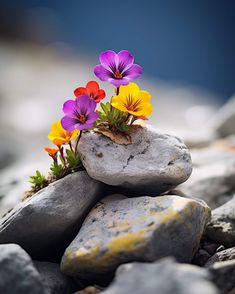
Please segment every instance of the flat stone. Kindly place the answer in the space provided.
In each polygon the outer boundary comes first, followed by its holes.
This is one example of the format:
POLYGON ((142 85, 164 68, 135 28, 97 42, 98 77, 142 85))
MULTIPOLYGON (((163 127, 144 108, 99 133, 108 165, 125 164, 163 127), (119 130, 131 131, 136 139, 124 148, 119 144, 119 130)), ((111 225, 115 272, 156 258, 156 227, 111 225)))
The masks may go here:
POLYGON ((138 195, 156 195, 164 192, 187 180, 191 173, 192 169, 190 154, 188 149, 182 141, 176 137, 159 133, 151 127, 146 128, 139 128, 132 134, 132 144, 128 145, 120 145, 115 143, 106 137, 100 134, 92 132, 87 132, 83 133, 78 146, 82 162, 89 175, 93 178, 112 186, 121 186, 138 195))
POLYGON ((34 265, 38 271, 40 275, 42 283, 43 283, 45 289, 51 294, 70 294, 72 293, 73 283, 71 279, 67 276, 62 273, 61 273, 59 265, 55 263, 47 262, 34 261, 34 265))
POLYGON ((224 293, 225 294, 227 293, 235 287, 235 260, 228 260, 230 261, 217 262, 210 266, 209 270, 213 277, 214 282, 221 291, 220 293, 224 293))
POLYGON ((5 244, 0 246, 0 293, 7 294, 51 294, 47 292, 42 283, 41 278, 38 272, 35 268, 29 256, 21 247, 16 244, 5 244))
POLYGON ((221 244, 225 245, 226 247, 230 247, 235 246, 235 195, 231 200, 223 205, 212 211, 211 221, 208 223, 207 227, 206 234, 210 239, 220 243, 221 244))
POLYGON ((235 260, 235 247, 233 247, 215 253, 214 255, 209 258, 205 265, 205 266, 209 266, 216 262, 220 262, 224 261, 235 260))
POLYGON ((155 263, 132 263, 121 265, 118 270, 114 282, 108 287, 109 288, 101 293, 106 294, 111 294, 130 293, 141 294, 145 293, 152 294, 160 293, 161 294, 196 294, 200 293, 211 294, 218 294, 219 292, 210 280, 210 274, 204 269, 188 264, 178 264, 170 258, 166 258, 155 263))
POLYGON ((67 176, 51 184, 17 206, 0 221, 0 243, 16 243, 23 247, 28 253, 36 259, 50 256, 64 250, 66 246, 76 234, 84 218, 91 207, 104 195, 102 191, 102 184, 90 178, 84 170, 67 176))
POLYGON ((169 256, 173 256, 182 262, 190 262, 198 247, 204 227, 210 216, 210 208, 202 201, 198 201, 177 196, 147 197, 147 196, 132 198, 127 198, 122 195, 113 195, 103 199, 94 207, 85 220, 77 236, 66 250, 61 263, 62 272, 66 274, 80 278, 88 279, 103 275, 114 271, 120 264, 132 261, 154 261, 162 257, 169 256))

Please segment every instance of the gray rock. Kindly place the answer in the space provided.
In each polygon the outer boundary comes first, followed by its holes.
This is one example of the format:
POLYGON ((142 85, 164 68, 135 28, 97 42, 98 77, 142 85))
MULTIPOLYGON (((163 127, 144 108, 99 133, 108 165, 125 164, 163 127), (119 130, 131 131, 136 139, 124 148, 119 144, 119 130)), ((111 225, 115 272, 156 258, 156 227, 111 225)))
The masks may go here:
POLYGON ((205 165, 195 168, 194 169, 192 175, 189 180, 185 183, 177 187, 180 190, 187 195, 205 200, 210 207, 214 208, 219 206, 223 202, 231 198, 232 193, 235 191, 235 156, 234 159, 227 160, 216 162, 212 164, 205 165))
POLYGON ((115 280, 107 289, 101 293, 106 294, 114 294, 127 293, 144 294, 142 293, 154 294, 158 293, 163 294, 196 294, 200 293, 209 294, 217 294, 219 293, 215 286, 211 282, 209 273, 205 270, 195 266, 187 264, 178 264, 169 258, 167 258, 155 263, 131 263, 120 266, 117 272, 115 280))
POLYGON ((216 262, 227 261, 231 260, 235 260, 235 247, 233 247, 215 253, 212 257, 209 258, 205 265, 205 266, 209 266, 216 262))
POLYGON ((235 195, 231 200, 223 205, 212 211, 211 221, 208 224, 206 232, 207 236, 212 240, 229 247, 235 246, 235 195))
POLYGON ((44 288, 42 283, 41 278, 38 272, 35 268, 30 258, 26 252, 22 248, 16 244, 5 244, 0 246, 0 293, 9 294, 49 294, 44 288))
POLYGON ((132 198, 127 198, 122 195, 113 195, 103 199, 94 207, 85 220, 77 236, 66 250, 61 263, 61 268, 63 272, 69 275, 87 279, 97 276, 101 276, 116 269, 120 264, 132 261, 154 261, 163 257, 172 255, 182 262, 189 262, 197 250, 204 227, 210 215, 210 209, 205 203, 177 196, 147 197, 147 196, 132 198))
POLYGON ((223 136, 234 135, 235 133, 235 97, 232 97, 219 111, 214 117, 211 124, 212 124, 214 128, 220 136, 225 137, 223 136))
POLYGON ((152 127, 138 129, 132 136, 132 144, 128 145, 120 145, 115 143, 106 137, 102 135, 92 132, 87 132, 82 135, 78 148, 84 166, 91 177, 109 185, 117 186, 121 186, 141 195, 156 195, 166 191, 187 180, 191 173, 192 167, 189 151, 182 141, 175 137, 169 135, 157 133, 152 127))
POLYGON ((228 260, 230 261, 217 262, 210 266, 209 269, 213 277, 214 282, 220 290, 220 293, 224 293, 225 294, 227 293, 235 287, 235 260, 228 260))
POLYGON ((48 292, 50 294, 68 294, 72 293, 72 283, 71 279, 62 273, 61 273, 59 265, 55 263, 47 262, 34 261, 34 265, 38 271, 41 277, 42 282, 45 288, 48 292))
POLYGON ((3 218, 0 223, 0 243, 8 243, 13 242, 20 245, 32 256, 36 259, 49 256, 57 250, 64 250, 64 246, 73 238, 87 213, 92 206, 103 196, 102 188, 102 184, 90 178, 84 170, 67 176, 53 183, 47 187, 41 190, 32 197, 23 202, 3 218))

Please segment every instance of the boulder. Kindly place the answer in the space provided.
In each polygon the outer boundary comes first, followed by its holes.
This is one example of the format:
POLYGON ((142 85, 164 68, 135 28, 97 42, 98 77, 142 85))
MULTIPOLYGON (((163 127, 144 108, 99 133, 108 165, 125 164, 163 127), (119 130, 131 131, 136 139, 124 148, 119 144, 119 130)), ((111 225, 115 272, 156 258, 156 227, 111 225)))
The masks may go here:
POLYGON ((84 218, 91 207, 104 195, 102 189, 102 184, 90 178, 84 170, 67 176, 51 184, 23 202, 6 215, 0 222, 0 243, 16 243, 23 247, 28 253, 36 259, 41 259, 63 251, 65 246, 69 243, 76 234, 84 218))
POLYGON ((113 195, 103 199, 94 207, 85 220, 77 236, 66 250, 61 263, 62 272, 69 275, 85 279, 93 279, 113 272, 120 264, 132 261, 154 261, 162 257, 169 256, 173 256, 182 262, 189 262, 197 250, 204 227, 210 216, 210 208, 202 201, 198 201, 177 196, 147 197, 147 196, 132 198, 128 198, 122 195, 113 195))
POLYGON ((139 127, 132 135, 132 144, 128 145, 124 145, 116 144, 108 138, 100 134, 93 132, 84 132, 81 138, 78 147, 82 162, 89 175, 93 178, 112 186, 120 186, 125 188, 131 193, 141 195, 155 195, 160 194, 170 189, 187 180, 191 173, 192 169, 190 154, 188 149, 182 141, 176 137, 159 133, 151 127, 145 128, 139 127))
POLYGON ((219 242, 227 247, 230 247, 235 246, 235 195, 231 200, 223 205, 212 211, 211 221, 208 224, 206 232, 207 236, 212 240, 219 242))
POLYGON ((228 260, 230 261, 217 262, 213 264, 209 267, 209 270, 213 277, 214 282, 220 290, 220 293, 225 294, 230 293, 228 292, 235 288, 235 260, 228 260))
POLYGON ((62 273, 61 273, 59 265, 55 263, 47 262, 34 261, 34 265, 38 271, 41 277, 41 280, 43 284, 45 289, 47 290, 49 294, 71 294, 72 292, 73 285, 73 281, 68 277, 62 273))
POLYGON ((215 263, 216 262, 220 262, 224 261, 235 260, 235 247, 233 247, 220 251, 216 252, 214 255, 209 258, 205 265, 205 266, 209 266, 215 263))
POLYGON ((0 246, 0 293, 7 294, 50 294, 44 287, 39 274, 32 263, 31 259, 28 255, 21 247, 16 244, 5 244, 0 246))
POLYGON ((177 187, 179 189, 184 193, 191 196, 202 199, 207 202, 209 206, 213 208, 217 207, 230 199, 235 191, 235 158, 233 154, 233 158, 217 161, 208 165, 204 165, 194 168, 192 175, 189 180, 185 183, 177 187))
POLYGON ((211 122, 211 124, 220 136, 224 137, 226 136, 235 134, 235 97, 233 96, 218 112, 213 118, 211 122))
POLYGON ((204 269, 188 264, 179 264, 169 258, 167 258, 155 263, 131 263, 120 266, 117 272, 115 280, 107 289, 101 293, 106 294, 114 294, 127 293, 144 294, 142 293, 154 294, 158 293, 163 294, 196 294, 200 293, 211 294, 217 294, 219 293, 217 289, 210 280, 210 274, 204 269))

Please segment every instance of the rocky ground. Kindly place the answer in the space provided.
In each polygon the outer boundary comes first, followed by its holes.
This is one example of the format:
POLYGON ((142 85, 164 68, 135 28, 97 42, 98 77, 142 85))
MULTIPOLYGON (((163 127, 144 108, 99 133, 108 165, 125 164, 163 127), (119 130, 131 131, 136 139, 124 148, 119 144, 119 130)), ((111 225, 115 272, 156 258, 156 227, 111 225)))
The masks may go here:
POLYGON ((97 293, 112 294, 147 293, 172 294, 218 294, 235 294, 235 106, 235 98, 232 98, 214 117, 207 129, 207 136, 184 137, 184 142, 173 135, 165 134, 151 127, 139 130, 133 137, 133 145, 118 145, 99 134, 91 133, 84 133, 79 144, 79 150, 85 170, 71 174, 41 190, 30 198, 22 201, 21 192, 26 189, 25 176, 37 160, 39 169, 43 168, 39 157, 28 157, 26 167, 24 158, 17 162, 14 157, 15 151, 2 144, 0 152, 0 215, 0 293, 9 294, 92 294, 97 293), (18 177, 14 177, 18 170, 18 177))

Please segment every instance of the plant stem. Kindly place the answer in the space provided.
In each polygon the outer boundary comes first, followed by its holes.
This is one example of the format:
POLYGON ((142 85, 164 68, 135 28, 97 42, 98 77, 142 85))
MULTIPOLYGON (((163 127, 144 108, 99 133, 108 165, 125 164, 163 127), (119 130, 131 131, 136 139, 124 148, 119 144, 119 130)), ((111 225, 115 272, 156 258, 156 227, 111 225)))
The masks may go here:
POLYGON ((69 141, 70 150, 73 151, 73 149, 71 141, 69 141))
POLYGON ((116 91, 116 95, 119 95, 119 91, 120 87, 117 87, 116 91))
POLYGON ((64 147, 60 147, 59 149, 60 151, 62 162, 64 166, 65 168, 66 166, 66 162, 64 157, 63 148, 64 147))
POLYGON ((74 150, 75 153, 75 157, 77 154, 77 150, 78 144, 82 134, 82 130, 81 130, 77 138, 76 144, 75 147, 75 152, 74 150))

